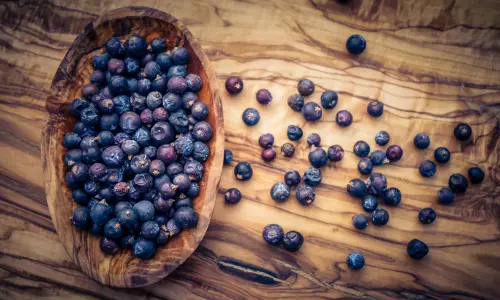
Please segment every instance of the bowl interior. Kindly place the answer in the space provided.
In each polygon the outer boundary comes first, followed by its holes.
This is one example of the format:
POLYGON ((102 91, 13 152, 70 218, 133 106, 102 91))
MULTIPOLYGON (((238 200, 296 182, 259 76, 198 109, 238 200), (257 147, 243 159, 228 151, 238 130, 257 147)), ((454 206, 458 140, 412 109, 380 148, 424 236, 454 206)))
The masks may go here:
POLYGON ((151 9, 125 9, 109 13, 89 25, 86 29, 75 41, 62 62, 53 80, 50 96, 47 100, 47 109, 50 114, 42 139, 47 198, 52 217, 58 233, 68 253, 87 275, 107 285, 123 287, 137 287, 153 283, 164 277, 188 258, 198 245, 206 232, 213 209, 222 166, 223 140, 222 112, 217 83, 206 57, 197 43, 187 29, 170 15, 151 9), (200 101, 204 102, 210 110, 207 122, 213 126, 213 138, 207 144, 210 149, 210 158, 204 163, 205 175, 200 184, 201 189, 200 194, 194 201, 194 208, 200 217, 196 228, 184 231, 172 238, 166 245, 158 247, 156 255, 151 260, 142 260, 134 257, 130 250, 120 250, 115 256, 105 255, 99 249, 99 237, 93 236, 85 231, 78 231, 70 223, 71 214, 77 204, 72 201, 71 190, 66 186, 64 178, 65 172, 63 157, 66 151, 63 145, 63 135, 72 130, 77 119, 69 115, 68 107, 73 99, 81 96, 81 87, 87 83, 93 70, 92 56, 103 51, 103 46, 110 37, 115 36, 125 41, 130 35, 141 35, 148 42, 157 37, 163 37, 167 42, 169 50, 181 46, 186 47, 190 54, 187 72, 197 74, 203 79, 203 88, 197 93, 200 101))

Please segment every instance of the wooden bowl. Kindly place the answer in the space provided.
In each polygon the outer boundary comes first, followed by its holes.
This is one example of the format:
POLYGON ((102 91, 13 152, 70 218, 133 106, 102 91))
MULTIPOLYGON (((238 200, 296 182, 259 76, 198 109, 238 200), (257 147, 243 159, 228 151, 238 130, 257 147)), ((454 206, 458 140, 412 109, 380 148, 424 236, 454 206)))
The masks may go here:
POLYGON ((224 144, 224 133, 222 108, 217 79, 208 59, 197 41, 185 26, 171 15, 151 8, 129 7, 112 11, 105 14, 86 26, 85 30, 75 40, 62 61, 53 79, 46 105, 49 116, 44 129, 41 143, 46 195, 52 219, 58 234, 66 250, 75 263, 90 277, 106 285, 117 287, 139 287, 154 283, 166 276, 187 259, 199 245, 208 227, 215 203, 217 190, 221 175, 224 144), (204 164, 206 173, 202 182, 200 195, 194 200, 194 209, 199 215, 199 221, 196 228, 184 231, 170 240, 166 245, 158 247, 156 254, 151 260, 142 260, 134 257, 130 250, 121 250, 114 256, 103 254, 99 248, 99 237, 92 236, 88 232, 76 230, 69 221, 73 210, 77 205, 72 200, 71 191, 65 184, 65 170, 63 158, 66 151, 63 145, 63 135, 71 130, 77 120, 68 113, 68 105, 75 97, 81 97, 81 87, 88 82, 92 68, 92 56, 101 51, 106 41, 114 35, 124 39, 133 34, 141 34, 148 42, 157 37, 164 37, 167 41, 169 49, 178 46, 186 47, 191 57, 188 66, 188 72, 198 74, 203 79, 203 87, 198 93, 199 99, 208 105, 210 112, 207 122, 211 124, 214 130, 213 138, 208 144, 211 151, 208 161, 204 164))

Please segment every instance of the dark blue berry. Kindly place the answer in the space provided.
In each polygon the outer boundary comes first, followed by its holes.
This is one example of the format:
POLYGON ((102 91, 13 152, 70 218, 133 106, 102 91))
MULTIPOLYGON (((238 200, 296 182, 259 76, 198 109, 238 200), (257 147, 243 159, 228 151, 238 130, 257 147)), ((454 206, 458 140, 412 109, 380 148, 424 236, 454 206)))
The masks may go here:
POLYGON ((430 138, 427 134, 423 133, 418 133, 414 138, 414 145, 419 149, 425 149, 429 147, 430 143, 430 138))
POLYGON ((159 53, 156 57, 156 62, 160 67, 163 72, 168 71, 172 64, 171 56, 166 52, 161 52, 163 53, 159 53))
POLYGON ((296 198, 301 205, 309 205, 313 203, 315 199, 315 193, 313 188, 307 185, 302 185, 297 189, 296 194, 296 198))
POLYGON ((315 90, 315 86, 313 82, 311 80, 307 79, 303 79, 299 81, 297 87, 299 93, 303 96, 307 96, 311 95, 314 91, 315 90))
POLYGON ((81 139, 78 134, 71 132, 66 134, 65 135, 63 141, 64 146, 69 149, 74 148, 78 148, 80 144, 81 140, 81 139))
POLYGON ((354 154, 359 157, 366 157, 370 152, 370 148, 369 144, 364 141, 357 141, 354 145, 353 150, 354 154))
POLYGON ((370 153, 370 159, 374 166, 375 165, 382 165, 385 163, 389 162, 389 161, 386 156, 386 152, 381 150, 376 150, 370 153))
POLYGON ((147 78, 143 78, 138 81, 137 92, 142 95, 148 95, 151 91, 152 93, 153 88, 152 81, 147 78))
POLYGON ((100 122, 100 116, 98 110, 94 107, 90 107, 83 109, 80 116, 80 120, 85 124, 91 126, 95 126, 99 124, 100 122))
POLYGON ((112 75, 120 75, 124 73, 125 71, 125 66, 124 61, 116 58, 111 58, 108 63, 108 70, 111 76, 112 75))
POLYGON ((91 234, 97 236, 103 236, 104 234, 104 227, 103 225, 99 225, 94 223, 92 223, 89 229, 88 229, 91 234))
POLYGON ((460 174, 456 173, 456 174, 451 175, 449 179, 448 184, 451 190, 456 194, 460 194, 465 193, 468 187, 468 181, 466 177, 460 174))
POLYGON ((185 92, 182 96, 182 103, 183 101, 182 107, 187 110, 190 111, 193 104, 197 102, 198 100, 198 98, 196 94, 188 91, 189 92, 185 92))
POLYGON ((140 70, 141 68, 140 63, 136 58, 128 57, 123 61, 124 65, 124 70, 127 75, 135 76, 140 70))
POLYGON ((99 185, 101 184, 91 181, 88 182, 84 184, 84 191, 89 195, 93 196, 97 195, 101 186, 99 185))
POLYGON ((393 206, 397 206, 401 201, 402 196, 400 190, 396 188, 392 187, 393 188, 388 188, 384 193, 384 202, 389 205, 393 206))
POLYGON ((194 228, 197 225, 198 221, 198 214, 190 207, 180 207, 175 213, 173 219, 177 226, 182 229, 190 228, 194 228))
POLYGON ((197 102, 193 104, 191 109, 191 113, 194 118, 198 120, 205 120, 208 116, 209 113, 207 105, 202 102, 197 102))
POLYGON ((67 151, 64 157, 64 161, 66 166, 69 167, 71 167, 76 164, 81 162, 83 159, 83 154, 82 150, 78 149, 71 149, 67 151))
POLYGON ((284 249, 291 252, 296 252, 302 247, 304 240, 304 238, 301 233, 300 233, 296 231, 288 231, 284 236, 282 243, 284 249))
POLYGON ((423 224, 429 224, 433 222, 436 218, 436 212, 431 208, 424 208, 419 212, 418 217, 419 221, 423 224))
MULTIPOLYGON (((147 52, 140 60, 142 68, 143 67, 145 67, 149 62, 157 60, 156 59, 156 54, 155 54, 151 52, 147 52)), ((144 76, 145 75, 144 72, 141 72, 137 75, 139 76, 144 76)), ((143 78, 145 77, 141 77, 143 78)))
POLYGON ((294 110, 295 111, 301 111, 304 105, 304 99, 302 95, 298 94, 292 94, 288 99, 288 106, 294 110))
POLYGON ((360 179, 355 178, 350 181, 347 186, 347 190, 348 194, 354 197, 360 198, 364 197, 365 194, 367 189, 365 182, 364 182, 360 179))
POLYGON ((181 174, 178 174, 173 178, 172 183, 177 186, 177 192, 179 193, 183 193, 188 191, 190 186, 191 182, 190 178, 185 174, 183 173, 179 173, 181 174))
POLYGON ((88 201, 90 200, 88 195, 85 191, 84 189, 76 189, 72 191, 72 198, 75 203, 82 205, 87 205, 88 201))
POLYGON ((186 192, 186 196, 192 198, 194 198, 198 196, 200 192, 200 187, 199 183, 195 182, 191 182, 191 183, 188 190, 186 192))
POLYGON ((139 237, 139 239, 138 237, 133 245, 133 254, 138 257, 142 259, 148 259, 152 258, 155 254, 156 250, 155 242, 139 237))
POLYGON ((346 47, 349 53, 357 55, 360 54, 365 50, 366 46, 366 41, 362 36, 358 34, 354 34, 349 37, 346 42, 346 47))
POLYGON ((142 37, 138 35, 133 35, 135 36, 130 36, 127 40, 125 44, 125 48, 126 48, 128 54, 137 57, 141 57, 145 55, 146 53, 147 46, 146 41, 142 37))
POLYGON ((403 149, 398 145, 391 145, 386 149, 386 153, 387 159, 391 162, 396 162, 400 160, 402 158, 403 154, 403 149))
POLYGON ((292 157, 295 151, 295 146, 293 144, 289 143, 284 143, 281 148, 281 153, 286 157, 292 157))
POLYGON ((203 162, 207 160, 210 154, 210 151, 208 147, 205 143, 199 141, 195 141, 193 145, 194 147, 193 149, 192 158, 200 162, 203 162))
MULTIPOLYGON (((321 170, 313 167, 307 169, 304 173, 303 179, 305 184, 306 184, 313 187, 318 185, 322 182, 322 177, 321 170)), ((300 175, 299 177, 299 182, 300 180, 300 175)))
POLYGON ((182 65, 176 65, 169 68, 166 76, 167 82, 170 78, 175 77, 186 77, 187 73, 187 69, 186 66, 182 65))
POLYGON ((112 37, 106 42, 105 47, 107 53, 112 57, 123 57, 125 54, 125 48, 121 42, 117 37, 112 37))
POLYGON ((451 153, 450 152, 447 148, 443 147, 437 147, 434 152, 434 156, 437 162, 442 163, 444 163, 448 162, 451 157, 451 153))
POLYGON ((86 136, 84 137, 83 137, 80 143, 80 148, 81 150, 85 150, 91 148, 100 146, 99 145, 97 139, 93 136, 86 136))
POLYGON ((106 223, 104 227, 104 232, 105 236, 114 239, 118 239, 122 237, 125 233, 121 225, 118 221, 117 219, 113 218, 106 223))
POLYGON ((224 163, 225 165, 229 165, 232 161, 233 160, 233 156, 232 151, 228 149, 224 149, 224 163))
POLYGON ((184 112, 176 112, 171 115, 170 115, 168 119, 170 123, 178 133, 184 133, 189 131, 189 122, 187 116, 184 112))
POLYGON ((185 78, 186 83, 187 87, 187 91, 195 92, 199 91, 202 87, 202 81, 201 77, 195 74, 188 74, 185 78))
POLYGON ((184 173, 188 176, 191 181, 200 181, 203 177, 204 172, 204 168, 202 164, 199 162, 195 160, 188 160, 184 165, 184 173))
POLYGON ((113 75, 115 76, 112 76, 108 83, 108 86, 110 90, 113 94, 118 95, 127 94, 128 92, 128 84, 127 79, 122 76, 118 75, 113 75))
POLYGON ((468 140, 471 137, 472 133, 472 129, 469 125, 464 123, 460 123, 455 127, 454 132, 455 137, 459 140, 462 141, 468 140))
POLYGON ((301 139, 303 135, 303 132, 301 128, 295 125, 289 125, 287 129, 287 134, 288 138, 292 141, 296 141, 301 139))
POLYGON ((137 213, 138 219, 142 222, 150 221, 153 220, 155 214, 155 210, 154 206, 151 202, 144 200, 135 204, 133 208, 137 213))
POLYGON ((386 177, 382 174, 378 173, 374 173, 372 174, 371 174, 367 181, 367 192, 372 195, 375 196, 382 196, 386 190, 387 188, 387 181, 386 177))
POLYGON ((390 138, 390 134, 385 131, 380 131, 380 132, 376 134, 375 139, 376 143, 381 146, 384 146, 389 142, 390 138))
POLYGON ((355 252, 351 253, 347 256, 347 264, 349 268, 353 270, 357 270, 361 269, 364 265, 365 261, 364 257, 361 253, 355 252))
POLYGON ((290 188, 285 183, 281 182, 276 182, 278 183, 274 184, 270 191, 271 198, 275 201, 278 202, 283 202, 287 201, 290 195, 290 188))
POLYGON ((280 245, 282 242, 284 238, 284 232, 281 226, 277 224, 270 224, 266 226, 265 225, 262 235, 265 242, 271 245, 280 245))
POLYGON ((344 153, 344 152, 343 148, 339 145, 334 145, 329 147, 327 152, 327 156, 330 161, 337 162, 343 159, 344 153))
POLYGON ((151 142, 151 138, 150 131, 147 129, 143 127, 141 127, 134 132, 132 136, 132 139, 136 141, 141 147, 145 147, 150 146, 151 142))
POLYGON ((211 126, 211 125, 204 121, 200 121, 193 126, 192 133, 195 140, 204 142, 208 142, 211 138, 213 134, 213 130, 211 126))
POLYGON ((94 68, 99 70, 104 71, 107 69, 109 58, 108 54, 104 53, 105 54, 98 54, 94 56, 93 57, 93 64, 94 68))
POLYGON ((90 103, 84 99, 82 98, 75 98, 69 106, 69 111, 73 116, 80 117, 82 110, 89 107, 90 103))
POLYGON ((383 114, 384 110, 384 105, 382 102, 376 101, 372 101, 368 103, 367 110, 368 114, 369 114, 374 117, 379 117, 383 114))
POLYGON ((368 212, 372 212, 376 209, 378 205, 378 201, 375 196, 371 195, 365 195, 362 201, 362 206, 364 210, 368 212))
POLYGON ((332 109, 337 105, 338 101, 338 96, 336 92, 331 90, 326 90, 322 93, 321 98, 321 104, 323 108, 328 109, 332 109))
POLYGON ((117 129, 118 128, 119 118, 118 114, 112 113, 114 114, 105 114, 101 116, 100 121, 100 126, 101 130, 109 131, 113 131, 117 129))
POLYGON ((83 206, 79 206, 74 209, 74 210, 72 214, 71 221, 74 226, 78 229, 85 229, 89 228, 91 224, 91 220, 88 208, 83 206))
POLYGON ((104 150, 101 155, 102 161, 109 167, 119 167, 123 164, 124 158, 124 154, 122 150, 117 146, 111 146, 104 149, 104 150))
POLYGON ((366 158, 362 158, 358 163, 357 167, 358 171, 362 174, 367 175, 371 173, 373 169, 373 164, 371 160, 371 159, 366 158))
POLYGON ((147 221, 142 224, 140 232, 140 235, 145 238, 151 240, 156 240, 159 234, 160 230, 159 224, 154 221, 147 221))
POLYGON ((158 236, 156 240, 156 244, 161 245, 163 245, 167 243, 169 238, 169 234, 168 232, 164 230, 160 230, 158 236))
POLYGON ((473 167, 468 169, 468 174, 472 184, 480 184, 484 180, 485 174, 483 170, 479 167, 473 167))
MULTIPOLYGON (((95 71, 91 73, 90 78, 90 82, 95 85, 100 86, 104 85, 106 82, 106 80, 105 73, 99 70, 95 70, 95 71)), ((97 96, 99 95, 95 95, 93 96, 97 96)))
POLYGON ((224 195, 225 201, 227 203, 231 204, 235 204, 239 202, 241 200, 242 196, 241 192, 236 188, 229 188, 224 195))
POLYGON ((407 248, 407 252, 408 254, 412 259, 419 260, 426 256, 428 254, 429 250, 428 246, 423 242, 417 239, 413 239, 408 243, 407 248))
POLYGON ((101 202, 95 204, 90 210, 90 216, 94 224, 103 225, 107 223, 111 218, 113 212, 111 206, 108 205, 105 201, 101 201, 101 202))
POLYGON ((152 176, 146 173, 142 173, 134 176, 133 181, 133 186, 140 192, 146 192, 153 186, 153 182, 154 180, 152 176))
POLYGON ((285 173, 284 177, 284 181, 288 186, 293 187, 297 186, 300 183, 301 179, 300 173, 294 170, 293 170, 285 173))
POLYGON ((240 162, 235 166, 234 173, 237 179, 245 181, 249 180, 252 176, 253 175, 253 171, 252 168, 248 162, 240 162))
POLYGON ((106 237, 102 237, 99 244, 100 248, 101 251, 105 254, 114 254, 119 251, 119 247, 118 243, 114 240, 110 238, 106 237))
POLYGON ((372 222, 374 225, 381 226, 387 224, 389 220, 389 214, 386 210, 381 208, 376 208, 372 213, 371 218, 372 222))
POLYGON ((352 219, 353 226, 357 229, 361 229, 360 230, 364 229, 368 226, 369 222, 369 218, 365 215, 360 213, 360 214, 355 215, 352 219))
POLYGON ((343 127, 347 127, 351 125, 353 120, 352 114, 348 111, 346 110, 342 110, 338 112, 336 116, 336 122, 339 126, 343 127))
POLYGON ((313 102, 308 102, 307 104, 306 102, 302 108, 302 113, 304 117, 304 119, 310 122, 315 122, 321 119, 322 115, 322 110, 320 106, 317 103, 313 102))
POLYGON ((243 83, 243 82, 240 77, 235 76, 231 76, 227 78, 225 82, 225 87, 229 94, 234 95, 238 94, 242 91, 244 86, 243 83))
POLYGON ((253 108, 247 108, 243 113, 242 115, 242 119, 244 123, 248 126, 252 126, 256 125, 259 121, 260 119, 260 115, 257 109, 253 108))
POLYGON ((180 47, 173 50, 171 56, 173 64, 178 65, 186 65, 189 59, 189 53, 186 48, 182 47, 180 47))
POLYGON ((154 38, 151 42, 150 44, 152 52, 156 53, 160 53, 166 51, 167 47, 167 45, 165 39, 161 38, 154 38))
POLYGON ((132 249, 135 242, 135 235, 131 234, 129 234, 120 239, 120 247, 123 249, 132 249))
POLYGON ((425 160, 420 164, 419 169, 420 174, 424 177, 431 177, 435 174, 436 170, 436 164, 433 162, 429 160, 425 160))
POLYGON ((319 168, 324 166, 328 163, 328 158, 327 154, 325 150, 321 148, 316 148, 311 151, 310 152, 308 156, 309 161, 313 167, 319 168))

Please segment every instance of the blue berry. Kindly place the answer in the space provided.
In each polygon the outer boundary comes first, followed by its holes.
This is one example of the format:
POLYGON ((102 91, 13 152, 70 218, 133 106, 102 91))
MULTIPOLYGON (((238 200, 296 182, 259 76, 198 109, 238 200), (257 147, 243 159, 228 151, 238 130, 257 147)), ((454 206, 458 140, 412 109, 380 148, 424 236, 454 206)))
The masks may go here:
POLYGON ((74 226, 78 229, 86 229, 90 227, 91 221, 90 223, 91 220, 88 208, 83 206, 79 206, 74 209, 74 210, 72 214, 71 221, 74 226))
POLYGON ((370 152, 370 148, 369 144, 364 141, 357 141, 354 145, 353 150, 354 154, 359 157, 366 157, 370 152))
POLYGON ((428 246, 423 242, 417 239, 413 239, 408 243, 407 248, 407 252, 408 254, 412 259, 419 260, 426 256, 428 254, 429 250, 428 246))
POLYGON ((252 176, 253 175, 253 171, 249 163, 247 162, 240 162, 235 166, 234 173, 237 179, 244 181, 245 181, 249 180, 252 176))
POLYGON ((257 109, 253 108, 247 108, 243 113, 242 115, 242 119, 244 123, 248 126, 252 126, 256 125, 259 121, 260 119, 260 115, 257 109))
POLYGON ((468 169, 468 173, 469 177, 471 180, 472 184, 480 184, 484 180, 485 174, 483 170, 479 167, 473 167, 468 169))
POLYGON ((159 224, 154 221, 147 221, 142 224, 140 232, 140 235, 145 238, 151 240, 156 240, 159 234, 160 230, 159 224))
POLYGON ((301 128, 295 125, 289 125, 287 129, 287 134, 288 138, 292 141, 297 141, 301 139, 303 135, 303 132, 301 128))
POLYGON ((364 210, 368 212, 372 212, 376 209, 378 205, 378 201, 376 197, 372 195, 365 195, 362 201, 362 206, 364 210))
POLYGON ((384 105, 382 102, 378 101, 372 101, 368 103, 367 110, 368 114, 369 114, 374 117, 379 117, 383 114, 384 110, 384 105))
POLYGON ((328 109, 332 109, 337 105, 338 101, 338 96, 336 92, 331 90, 326 90, 322 93, 321 98, 321 104, 323 108, 328 109))
POLYGON ((310 152, 308 156, 309 161, 313 167, 319 168, 325 166, 328 162, 328 157, 326 152, 324 149, 317 147, 319 148, 315 148, 311 151, 310 152))
POLYGON ((424 177, 431 177, 435 174, 436 170, 436 164, 433 162, 429 160, 425 160, 420 164, 419 169, 420 174, 424 177))
POLYGON ((156 250, 155 242, 139 237, 135 242, 133 245, 133 254, 138 257, 142 259, 148 259, 152 258, 155 254, 156 250))
POLYGON ((375 165, 382 165, 385 163, 389 162, 389 161, 386 156, 386 152, 381 150, 375 150, 370 153, 370 159, 374 166, 375 165))
POLYGON ((142 222, 150 221, 153 220, 155 213, 155 209, 152 203, 148 201, 144 200, 135 204, 133 208, 137 213, 138 219, 142 222))
POLYGON ((280 203, 283 202, 287 201, 290 195, 290 188, 286 184, 282 182, 277 182, 279 183, 274 184, 270 191, 271 198, 275 201, 280 203))
POLYGON ((366 48, 366 41, 362 36, 358 34, 354 34, 349 37, 346 42, 346 47, 348 51, 352 54, 357 55, 361 54, 366 48))
POLYGON ((449 179, 448 184, 451 190, 456 194, 460 194, 465 193, 468 187, 468 181, 466 177, 460 174, 456 173, 457 174, 452 174, 449 179))
POLYGON ((455 137, 459 140, 462 141, 468 140, 471 137, 472 133, 472 129, 469 125, 464 123, 460 123, 455 127, 454 132, 455 137))
POLYGON ((419 221, 423 224, 429 224, 433 222, 436 218, 436 212, 431 208, 424 208, 419 212, 418 217, 419 221))
POLYGON ((448 162, 451 156, 451 154, 449 150, 447 148, 443 147, 439 147, 435 149, 434 156, 437 162, 441 163, 445 163, 448 162))
POLYGON ((369 224, 369 219, 366 215, 362 214, 356 214, 352 219, 353 226, 357 229, 359 229, 361 230, 366 228, 369 224))
POLYGON ((112 37, 106 42, 105 47, 107 53, 112 57, 123 57, 125 54, 125 48, 121 42, 117 37, 112 37))
POLYGON ((281 226, 277 224, 270 224, 266 226, 265 226, 262 234, 263 238, 266 242, 267 243, 271 245, 279 245, 282 243, 284 236, 284 232, 281 226))
POLYGON ((386 210, 381 208, 377 208, 372 212, 371 219, 373 224, 378 226, 382 226, 388 223, 389 219, 389 214, 386 210))
POLYGON ((367 188, 365 183, 361 180, 356 178, 357 179, 353 179, 348 183, 347 188, 347 190, 348 194, 354 197, 360 198, 364 197, 367 188))
POLYGON ((288 231, 284 236, 282 243, 284 249, 291 252, 296 252, 302 247, 304 240, 304 238, 300 232, 294 231, 288 231))
POLYGON ((104 227, 104 232, 105 236, 113 239, 117 239, 121 238, 124 234, 125 233, 122 226, 121 225, 116 218, 113 218, 106 223, 104 227))
POLYGON ((423 133, 418 133, 414 138, 414 145, 419 149, 425 149, 429 147, 430 143, 430 138, 427 134, 423 133))
POLYGON ((182 229, 191 228, 197 227, 196 226, 198 222, 198 214, 190 207, 180 207, 175 213, 173 219, 177 226, 182 229))
POLYGON ((389 205, 393 206, 397 206, 401 201, 401 197, 402 198, 400 190, 397 188, 392 187, 392 188, 387 189, 384 193, 384 202, 389 205))
POLYGON ((371 160, 367 158, 362 158, 358 163, 357 170, 362 174, 367 175, 371 173, 373 169, 373 165, 371 160))
MULTIPOLYGON (((304 178, 304 183, 312 187, 316 186, 320 184, 322 180, 322 177, 321 170, 314 167, 312 167, 307 169, 304 173, 303 180, 304 178)), ((299 174, 298 180, 300 181, 300 176, 299 174)))
POLYGON ((384 146, 389 142, 390 138, 390 134, 385 131, 380 131, 380 132, 376 134, 375 139, 376 143, 381 146, 384 146))
POLYGON ((365 261, 364 257, 362 254, 357 252, 352 252, 354 253, 350 253, 347 257, 347 264, 350 269, 357 270, 361 269, 364 265, 365 261))

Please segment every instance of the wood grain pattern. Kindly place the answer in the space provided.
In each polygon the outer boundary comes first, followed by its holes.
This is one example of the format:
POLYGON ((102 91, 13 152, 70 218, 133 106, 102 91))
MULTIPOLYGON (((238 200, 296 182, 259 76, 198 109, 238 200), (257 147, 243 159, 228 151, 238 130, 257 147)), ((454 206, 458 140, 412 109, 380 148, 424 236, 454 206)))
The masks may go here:
POLYGON ((87 275, 104 284, 115 287, 141 287, 158 281, 170 273, 187 259, 200 243, 208 227, 214 206, 222 167, 224 140, 222 109, 217 80, 207 58, 190 32, 177 20, 170 15, 154 9, 142 7, 132 7, 110 11, 85 27, 85 31, 78 36, 63 59, 54 77, 46 103, 46 107, 49 115, 42 133, 41 146, 47 201, 53 222, 62 243, 71 258, 87 275), (199 221, 196 228, 184 231, 176 237, 172 238, 166 246, 160 247, 152 260, 144 260, 134 257, 131 251, 120 251, 115 255, 104 255, 99 247, 100 239, 86 231, 76 230, 69 220, 77 204, 71 201, 71 189, 65 185, 65 174, 63 137, 66 132, 71 131, 77 120, 68 113, 68 106, 74 98, 80 97, 82 87, 90 81, 90 75, 93 70, 92 57, 101 52, 107 40, 114 36, 124 40, 133 35, 137 34, 145 38, 148 43, 156 37, 166 38, 168 49, 184 46, 190 53, 188 72, 200 75, 204 84, 198 95, 199 99, 207 104, 210 110, 207 122, 211 124, 213 129, 213 137, 208 143, 210 150, 209 159, 204 163, 206 175, 200 183, 200 194, 195 201, 193 209, 199 214, 199 221))
POLYGON ((172 1, 81 1, 25 1, 0 2, 0 129, 0 298, 32 298, 36 296, 74 298, 119 299, 129 298, 176 299, 265 299, 288 298, 323 299, 348 298, 403 299, 499 299, 500 294, 495 284, 500 277, 500 142, 500 84, 500 2, 463 0, 350 0, 343 3, 325 0, 267 1, 246 0, 172 1), (46 118, 45 104, 52 78, 71 43, 87 24, 105 11, 138 3, 162 10, 178 17, 198 39, 214 68, 221 86, 229 75, 240 75, 245 81, 245 91, 235 98, 222 91, 226 137, 225 146, 233 150, 236 161, 247 160, 253 164, 254 176, 248 183, 236 182, 230 166, 224 168, 212 220, 204 239, 191 257, 166 279, 145 288, 124 290, 100 285, 83 274, 67 255, 53 227, 45 200, 39 143, 42 126, 46 118), (391 186, 398 186, 404 194, 401 207, 389 208, 391 220, 385 228, 370 228, 360 233, 352 228, 351 217, 361 211, 359 203, 344 192, 349 178, 358 177, 355 156, 350 152, 355 141, 365 138, 374 149, 373 134, 382 129, 390 131, 393 142, 401 144, 406 151, 402 160, 396 164, 381 167, 391 186), (317 199, 312 207, 300 207, 293 198, 280 206, 271 201, 268 190, 287 170, 293 168, 303 172, 307 164, 306 141, 300 141, 295 158, 278 160, 268 165, 259 159, 258 136, 266 131, 275 134, 277 147, 286 141, 285 127, 293 123, 303 126, 306 134, 315 131, 321 134, 325 147, 336 142, 349 151, 343 161, 324 169, 324 183, 317 190, 317 199), (285 107, 286 97, 294 92, 297 81, 305 76, 317 83, 317 91, 307 99, 317 101, 323 88, 336 89, 340 95, 339 105, 317 124, 305 124, 302 118, 285 107), (466 172, 467 168, 477 164, 487 171, 487 179, 449 206, 436 205, 435 195, 453 171, 466 172), (287 230, 297 229, 304 234, 306 241, 300 252, 293 254, 265 246, 260 237, 262 227, 271 222, 278 222, 287 230), (446 145, 452 152, 451 164, 439 167, 435 178, 423 180, 418 174, 417 165, 423 158, 432 158, 432 148, 446 145), (430 245, 430 255, 420 262, 411 261, 405 253, 406 243, 415 236, 430 245), (354 33, 362 33, 368 40, 368 50, 358 58, 344 52, 345 38, 354 33), (458 144, 450 132, 459 120, 473 124, 474 135, 471 144, 458 144), (362 251, 366 258, 366 267, 353 273, 346 267, 345 258, 350 251, 362 251), (241 112, 251 106, 258 108, 263 119, 255 128, 242 127, 241 112), (436 224, 424 227, 416 221, 419 208, 431 206, 438 212, 436 224), (335 113, 343 107, 353 112, 355 123, 347 129, 339 129, 334 122, 335 113), (431 150, 414 151, 411 139, 419 130, 431 133, 431 150), (381 119, 373 120, 365 112, 366 105, 372 98, 385 102, 386 112, 381 119), (236 206, 224 205, 223 194, 229 187, 239 187, 245 198, 236 206), (259 88, 269 88, 275 98, 270 106, 264 107, 255 102, 254 95, 259 88))

